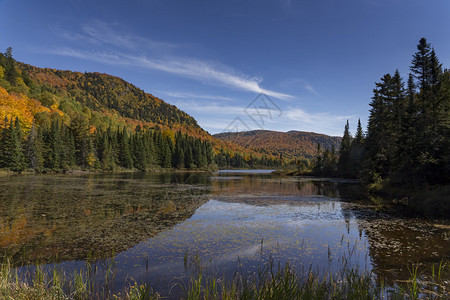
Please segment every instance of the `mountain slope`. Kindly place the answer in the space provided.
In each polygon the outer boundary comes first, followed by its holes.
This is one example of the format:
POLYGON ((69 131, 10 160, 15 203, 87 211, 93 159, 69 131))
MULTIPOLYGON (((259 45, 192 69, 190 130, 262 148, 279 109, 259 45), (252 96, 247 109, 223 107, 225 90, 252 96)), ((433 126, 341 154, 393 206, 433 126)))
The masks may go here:
POLYGON ((49 107, 53 105, 68 109, 81 105, 100 114, 105 118, 116 118, 132 127, 140 125, 168 127, 185 131, 192 134, 205 136, 209 135, 201 129, 196 120, 186 113, 156 97, 142 90, 120 78, 111 75, 99 73, 84 73, 36 67, 18 62, 18 69, 29 78, 31 86, 27 92, 31 94, 30 96, 37 99, 45 105, 49 107))
POLYGON ((74 137, 82 147, 82 137, 87 134, 92 141, 97 132, 101 133, 120 130, 125 127, 131 132, 155 129, 175 141, 175 132, 179 131, 202 140, 211 142, 219 159, 224 161, 224 166, 254 165, 253 159, 270 160, 264 165, 272 165, 271 159, 280 157, 283 153, 283 158, 312 157, 317 141, 327 147, 336 142, 324 135, 309 133, 302 133, 297 138, 293 133, 278 133, 266 131, 258 131, 241 135, 240 138, 226 138, 222 135, 212 136, 200 127, 194 118, 188 114, 118 77, 101 73, 87 73, 41 68, 15 61, 10 54, 0 54, 0 87, 4 88, 0 94, 1 117, 0 126, 5 127, 5 120, 18 117, 22 130, 26 133, 30 130, 33 123, 46 129, 56 121, 74 131, 84 131, 74 137), (248 144, 247 136, 258 133, 256 146, 248 144))
POLYGON ((5 120, 18 117, 22 129, 26 134, 31 128, 33 123, 39 126, 49 127, 52 122, 56 120, 71 128, 76 127, 78 123, 88 124, 90 134, 125 128, 132 132, 139 128, 144 130, 155 129, 175 140, 175 132, 179 131, 202 140, 211 142, 218 153, 224 151, 232 156, 237 152, 244 157, 252 156, 261 157, 259 154, 234 144, 215 138, 201 128, 193 117, 174 106, 144 91, 120 78, 110 75, 96 72, 92 73, 85 73, 36 67, 31 65, 15 61, 10 51, 9 55, 0 53, 0 108, 0 128, 6 127, 5 120))
POLYGON ((227 133, 222 133, 214 135, 215 137, 225 141, 235 143, 243 147, 246 147, 258 153, 278 156, 282 155, 283 158, 294 159, 303 157, 306 158, 311 158, 317 154, 317 144, 320 143, 323 149, 330 149, 334 145, 337 150, 339 146, 341 139, 340 137, 334 137, 322 134, 307 132, 297 131, 281 132, 265 130, 256 130, 252 131, 227 133))

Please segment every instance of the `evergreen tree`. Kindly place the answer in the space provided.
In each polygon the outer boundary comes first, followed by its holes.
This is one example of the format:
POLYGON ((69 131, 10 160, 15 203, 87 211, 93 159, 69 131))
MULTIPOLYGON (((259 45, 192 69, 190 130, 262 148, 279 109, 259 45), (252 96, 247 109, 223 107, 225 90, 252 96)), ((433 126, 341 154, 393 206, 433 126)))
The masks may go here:
POLYGON ((76 151, 76 157, 77 165, 86 166, 87 158, 89 152, 88 150, 89 146, 89 142, 87 137, 89 134, 89 119, 85 114, 81 113, 77 113, 71 120, 70 124, 70 128, 73 134, 74 143, 76 151))
POLYGON ((50 127, 46 130, 44 139, 46 146, 45 166, 50 169, 56 171, 61 170, 61 164, 62 141, 59 126, 59 120, 53 120, 50 127))
POLYGON ((317 143, 317 152, 314 165, 313 172, 318 175, 322 174, 323 166, 323 160, 322 155, 321 144, 319 143, 317 143))
POLYGON ((437 178, 439 183, 450 183, 450 71, 446 70, 441 76, 439 90, 437 95, 439 100, 439 105, 437 111, 437 117, 436 128, 437 132, 436 149, 436 155, 438 166, 437 178))
POLYGON ((134 164, 133 162, 134 167, 141 171, 146 171, 148 167, 147 163, 146 154, 146 150, 144 146, 143 139, 141 134, 139 130, 132 136, 133 152, 134 164))
POLYGON ((175 140, 175 146, 172 165, 175 168, 184 168, 185 166, 184 158, 185 152, 184 147, 185 149, 185 143, 183 135, 179 131, 176 135, 175 140))
MULTIPOLYGON (((185 150, 185 168, 189 169, 194 167, 194 159, 191 144, 189 143, 187 143, 185 150)), ((227 165, 229 165, 228 163, 227 165)))
POLYGON ((26 166, 25 158, 23 148, 22 133, 18 117, 14 122, 12 118, 9 121, 9 125, 7 125, 8 118, 5 118, 5 125, 1 132, 0 141, 1 148, 0 153, 0 167, 8 168, 12 171, 20 173, 25 170, 26 166))
POLYGON ((5 73, 4 75, 6 80, 14 87, 17 83, 17 78, 18 74, 15 65, 15 61, 12 55, 12 48, 8 47, 5 52, 4 54, 6 61, 5 69, 5 73))
POLYGON ((370 111, 367 134, 365 142, 365 154, 364 173, 366 177, 363 179, 372 182, 384 178, 389 173, 390 167, 390 161, 395 153, 396 129, 395 122, 396 124, 395 110, 396 102, 401 101, 402 97, 401 81, 395 74, 393 78, 390 74, 386 74, 381 78, 381 82, 377 83, 370 105, 372 108, 370 111))
POLYGON ((349 123, 347 119, 347 122, 345 126, 344 133, 341 143, 339 153, 339 157, 338 166, 340 174, 345 177, 353 177, 354 175, 352 171, 351 149, 352 139, 349 129, 349 123))
POLYGON ((44 165, 43 148, 43 138, 41 128, 37 129, 35 124, 33 123, 32 127, 28 135, 26 143, 26 154, 29 165, 29 167, 37 173, 42 173, 44 165))
POLYGON ((415 133, 416 129, 417 116, 416 97, 415 85, 413 75, 410 73, 408 78, 405 101, 404 102, 405 108, 401 120, 401 127, 396 142, 397 145, 392 162, 392 172, 393 180, 403 184, 409 181, 415 181, 415 166, 416 168, 419 154, 416 146, 420 141, 415 133), (403 174, 409 174, 409 177, 408 177, 403 174))
POLYGON ((434 171, 432 171, 438 167, 437 163, 439 158, 437 142, 439 138, 438 126, 440 111, 439 107, 442 99, 439 98, 440 82, 442 74, 442 68, 434 50, 425 38, 421 38, 417 47, 418 51, 414 54, 412 62, 411 70, 417 80, 417 86, 419 89, 417 96, 417 118, 415 122, 415 134, 417 135, 416 152, 417 166, 415 172, 415 176, 419 182, 425 180, 432 181, 438 179, 434 171))
POLYGON ((351 172, 354 177, 357 177, 359 172, 361 168, 363 158, 364 150, 364 136, 361 124, 360 119, 358 121, 357 130, 355 136, 356 137, 352 140, 350 154, 352 164, 351 168, 351 172))
POLYGON ((123 167, 128 169, 132 169, 133 167, 133 161, 130 149, 129 140, 127 131, 124 127, 123 129, 119 134, 119 131, 117 135, 118 145, 118 158, 119 164, 123 167))

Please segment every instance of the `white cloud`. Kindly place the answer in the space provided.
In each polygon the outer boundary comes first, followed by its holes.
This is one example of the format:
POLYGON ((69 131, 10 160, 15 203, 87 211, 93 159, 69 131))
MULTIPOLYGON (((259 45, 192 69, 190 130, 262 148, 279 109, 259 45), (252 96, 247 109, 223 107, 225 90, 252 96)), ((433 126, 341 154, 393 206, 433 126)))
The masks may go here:
POLYGON ((291 78, 284 80, 281 84, 281 86, 292 88, 295 87, 301 88, 307 91, 316 96, 324 98, 320 95, 320 94, 308 81, 301 78, 291 78))
POLYGON ((231 101, 236 100, 230 97, 215 95, 204 94, 200 94, 185 92, 162 91, 155 91, 174 98, 193 99, 201 99, 212 100, 227 101, 231 101))
POLYGON ((254 78, 248 78, 244 76, 239 76, 224 70, 221 70, 209 63, 200 60, 192 59, 184 59, 175 57, 159 59, 151 58, 144 56, 140 56, 126 55, 130 62, 134 63, 135 65, 150 69, 158 70, 182 76, 207 82, 219 83, 230 87, 257 93, 262 93, 275 98, 282 99, 288 99, 293 98, 293 96, 266 89, 260 88, 259 80, 254 78))
MULTIPOLYGON (((273 111, 273 118, 264 118, 264 123, 262 127, 249 118, 245 111, 243 106, 216 104, 203 105, 194 101, 177 101, 176 106, 191 114, 195 115, 200 125, 208 131, 214 134, 215 133, 223 132, 232 121, 238 116, 246 125, 242 130, 251 130, 264 129, 282 131, 286 131, 295 130, 321 133, 336 136, 342 136, 344 126, 347 119, 354 123, 358 118, 352 115, 344 116, 338 116, 327 113, 314 113, 308 112, 300 108, 289 108, 283 112, 282 116, 278 116, 277 111, 273 111)), ((258 111, 251 109, 247 109, 250 114, 254 114, 257 118, 258 111)))
POLYGON ((86 24, 82 25, 82 30, 90 39, 122 48, 137 50, 142 49, 149 49, 149 48, 153 50, 158 49, 163 50, 171 48, 175 48, 179 46, 178 45, 170 43, 151 40, 136 35, 130 34, 121 33, 114 29, 114 27, 107 23, 98 21, 99 20, 86 24))
POLYGON ((212 104, 205 105, 202 103, 198 103, 194 101, 178 101, 173 104, 180 108, 181 108, 189 113, 203 114, 216 117, 229 116, 240 116, 245 115, 245 110, 244 112, 245 107, 233 105, 223 105, 214 103, 212 104))
POLYGON ((301 128, 297 130, 302 130, 318 132, 333 135, 341 136, 343 132, 344 125, 347 120, 354 121, 356 120, 356 116, 351 115, 345 116, 338 116, 327 113, 309 113, 299 108, 290 108, 285 112, 285 116, 291 121, 289 123, 295 122, 297 126, 291 128, 301 128))
MULTIPOLYGON (((282 99, 291 99, 293 96, 283 93, 262 88, 260 85, 262 79, 236 74, 239 73, 226 66, 198 59, 175 56, 161 55, 162 49, 173 46, 172 44, 152 41, 135 35, 127 35, 116 32, 112 26, 98 21, 82 26, 83 34, 76 34, 71 38, 94 44, 103 44, 116 47, 116 49, 106 51, 90 50, 89 51, 70 48, 61 48, 51 49, 46 52, 54 54, 74 57, 99 62, 113 64, 131 65, 164 72, 212 84, 218 84, 241 90, 258 93, 263 93, 271 97, 282 99), (122 49, 134 53, 130 54, 126 54, 117 49, 122 49), (141 54, 143 50, 154 52, 145 55, 141 54)), ((71 35, 67 33, 63 36, 70 37, 71 35)))

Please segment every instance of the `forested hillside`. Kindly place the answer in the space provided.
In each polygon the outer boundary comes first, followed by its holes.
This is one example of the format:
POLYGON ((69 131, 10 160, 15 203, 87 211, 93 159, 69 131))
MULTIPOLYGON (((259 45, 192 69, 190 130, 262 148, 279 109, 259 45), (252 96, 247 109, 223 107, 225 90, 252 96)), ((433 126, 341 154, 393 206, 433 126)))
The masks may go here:
MULTIPOLYGON (((96 73, 84 73, 68 71, 63 71, 45 68, 39 68, 21 63, 15 63, 16 69, 16 78, 9 78, 1 83, 8 90, 25 95, 41 102, 43 106, 51 108, 58 108, 70 114, 74 114, 80 112, 88 114, 93 112, 95 116, 91 120, 92 125, 105 129, 109 126, 114 126, 125 124, 131 127, 138 125, 150 127, 157 125, 163 128, 169 128, 173 130, 182 129, 191 134, 206 135, 193 118, 184 112, 154 96, 145 92, 120 78, 106 74, 96 73)), ((8 61, 4 56, 3 60, 8 61)))
POLYGON ((39 68, 15 61, 12 55, 12 49, 8 48, 5 53, 0 55, 0 167, 15 171, 32 170, 39 172, 70 170, 76 168, 91 170, 114 170, 118 168, 145 170, 157 168, 214 168, 217 164, 221 167, 248 167, 281 165, 281 161, 214 138, 200 127, 192 117, 177 108, 121 79, 110 75, 98 73, 85 73, 39 68))
POLYGON ((281 132, 265 130, 256 130, 254 131, 223 133, 213 135, 216 137, 225 141, 229 141, 251 149, 258 153, 280 157, 281 156, 286 159, 291 160, 306 158, 309 159, 315 157, 317 153, 317 143, 321 144, 322 148, 331 150, 332 146, 339 147, 341 137, 333 137, 322 134, 307 132, 297 131, 281 132))

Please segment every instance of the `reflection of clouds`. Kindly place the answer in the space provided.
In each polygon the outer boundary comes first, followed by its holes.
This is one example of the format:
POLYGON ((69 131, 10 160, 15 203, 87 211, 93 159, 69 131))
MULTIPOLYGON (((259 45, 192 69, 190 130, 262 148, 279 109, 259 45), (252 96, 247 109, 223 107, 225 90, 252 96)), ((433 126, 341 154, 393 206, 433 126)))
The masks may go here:
POLYGON ((347 230, 341 211, 341 204, 332 200, 327 202, 323 201, 311 201, 301 205, 291 205, 285 204, 258 206, 240 203, 211 200, 201 206, 191 218, 128 251, 130 261, 125 263, 135 269, 131 272, 136 276, 143 276, 149 273, 151 278, 170 280, 172 274, 186 275, 183 263, 183 257, 186 252, 191 256, 198 255, 206 272, 235 272, 237 267, 236 263, 241 262, 245 272, 257 271, 258 264, 263 264, 271 260, 283 263, 288 261, 295 266, 307 266, 311 265, 319 271, 326 270, 337 271, 342 261, 341 257, 355 244, 355 251, 349 259, 348 264, 371 269, 370 262, 365 261, 365 257, 368 253, 365 238, 360 236, 354 219, 350 220, 350 226, 347 230), (147 272, 135 258, 137 253, 146 255, 152 263, 147 272), (328 251, 331 251, 332 261, 329 261, 328 251))
POLYGON ((256 254, 261 251, 261 244, 258 244, 244 248, 235 250, 235 251, 226 254, 214 261, 213 265, 217 265, 222 263, 233 262, 237 261, 239 259, 252 257, 256 254))
POLYGON ((341 203, 336 201, 322 201, 318 202, 312 201, 306 201, 290 202, 289 204, 269 205, 252 205, 244 203, 239 203, 216 200, 213 199, 200 207, 196 212, 192 219, 197 220, 215 220, 229 224, 232 226, 257 226, 266 227, 269 225, 274 225, 283 226, 291 221, 296 221, 301 220, 305 222, 310 221, 315 221, 326 222, 332 220, 342 220, 341 203))

